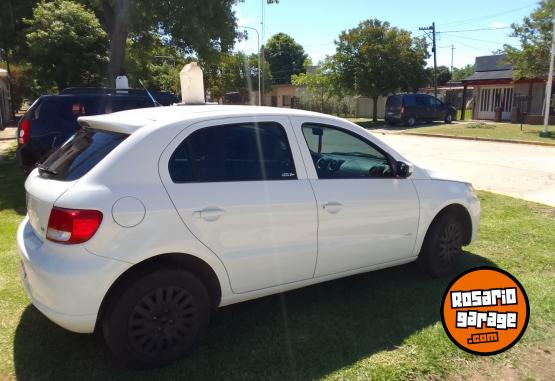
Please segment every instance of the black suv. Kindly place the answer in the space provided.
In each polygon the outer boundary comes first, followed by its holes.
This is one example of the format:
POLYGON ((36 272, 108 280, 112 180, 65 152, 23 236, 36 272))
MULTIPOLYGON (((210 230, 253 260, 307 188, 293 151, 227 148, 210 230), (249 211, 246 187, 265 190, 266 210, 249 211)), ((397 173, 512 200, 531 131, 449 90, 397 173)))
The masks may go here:
MULTIPOLYGON (((77 122, 78 116, 103 114, 132 109, 156 106, 145 90, 89 88, 69 88, 61 91, 59 95, 43 95, 37 99, 19 121, 17 134, 18 138, 18 146, 16 154, 17 162, 27 174, 46 158, 53 151, 60 146, 80 128, 77 122)), ((150 92, 156 102, 162 105, 170 105, 180 101, 174 94, 162 92, 150 92)))
POLYGON ((412 127, 419 121, 423 121, 430 122, 440 120, 450 124, 455 119, 456 109, 452 106, 442 102, 433 96, 425 94, 400 94, 387 97, 385 112, 385 120, 387 124, 393 125, 397 123, 401 123, 412 127))

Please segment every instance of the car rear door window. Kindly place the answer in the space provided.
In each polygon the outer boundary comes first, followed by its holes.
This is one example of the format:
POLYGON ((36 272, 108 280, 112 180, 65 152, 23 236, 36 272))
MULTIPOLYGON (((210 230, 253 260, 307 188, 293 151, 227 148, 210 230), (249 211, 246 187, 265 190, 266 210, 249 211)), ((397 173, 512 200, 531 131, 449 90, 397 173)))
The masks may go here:
POLYGON ((39 167, 39 172, 42 177, 65 181, 72 181, 80 178, 87 173, 123 141, 129 135, 113 132, 86 128, 82 128, 75 134, 62 146, 46 159, 44 163, 39 167))
POLYGON ((288 180, 297 179, 294 163, 285 129, 277 123, 271 122, 251 123, 226 125, 203 128, 196 131, 186 138, 175 151, 170 159, 168 167, 171 178, 175 183, 194 182, 220 182, 243 181, 288 180))
POLYGON ((430 103, 430 97, 426 96, 424 96, 418 95, 420 96, 416 96, 416 105, 420 107, 429 107, 430 103))

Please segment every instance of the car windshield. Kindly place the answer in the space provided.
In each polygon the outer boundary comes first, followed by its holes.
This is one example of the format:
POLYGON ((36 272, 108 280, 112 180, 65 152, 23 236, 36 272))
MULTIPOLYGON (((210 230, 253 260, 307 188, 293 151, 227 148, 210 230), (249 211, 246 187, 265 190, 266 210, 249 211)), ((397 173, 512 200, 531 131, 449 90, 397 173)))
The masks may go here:
POLYGON ((39 172, 42 177, 65 181, 72 181, 80 178, 88 172, 122 142, 128 135, 119 133, 83 128, 76 133, 62 146, 51 155, 46 160, 39 168, 39 172))

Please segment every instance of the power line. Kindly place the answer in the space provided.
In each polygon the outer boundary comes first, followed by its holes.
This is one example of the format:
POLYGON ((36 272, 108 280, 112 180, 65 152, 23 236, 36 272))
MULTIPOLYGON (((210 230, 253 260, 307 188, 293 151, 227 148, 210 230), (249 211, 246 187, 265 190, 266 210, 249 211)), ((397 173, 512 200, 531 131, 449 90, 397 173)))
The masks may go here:
POLYGON ((444 38, 448 40, 457 44, 459 44, 467 47, 478 51, 482 51, 482 49, 477 48, 474 46, 464 43, 460 41, 455 40, 451 39, 453 38, 452 36, 450 37, 442 36, 442 38, 444 38))
POLYGON ((479 28, 473 29, 455 30, 439 31, 436 33, 457 33, 466 32, 481 31, 496 30, 511 29, 510 25, 505 27, 497 27, 479 28))
MULTIPOLYGON (((485 40, 481 39, 474 38, 463 36, 465 37, 458 37, 457 35, 457 38, 464 38, 465 40, 469 40, 481 42, 489 43, 497 45, 502 45, 504 44, 498 41, 485 40)), ((444 35, 441 37, 445 37, 444 35)), ((444 33, 445 35, 445 32, 444 33)))
POLYGON ((443 27, 447 26, 451 27, 469 24, 471 24, 475 21, 480 21, 511 13, 527 8, 533 5, 537 4, 537 2, 534 2, 527 5, 497 13, 484 16, 476 18, 470 18, 457 21, 450 22, 440 25, 443 27))

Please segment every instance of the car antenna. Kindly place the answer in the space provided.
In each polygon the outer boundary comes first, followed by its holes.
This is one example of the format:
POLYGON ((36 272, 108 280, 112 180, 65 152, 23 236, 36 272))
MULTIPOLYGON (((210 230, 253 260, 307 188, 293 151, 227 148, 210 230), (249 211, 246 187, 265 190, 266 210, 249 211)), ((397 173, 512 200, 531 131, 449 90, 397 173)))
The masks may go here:
POLYGON ((162 106, 152 95, 149 91, 144 85, 142 81, 139 78, 139 82, 141 86, 142 86, 153 103, 154 105, 154 107, 162 106))

